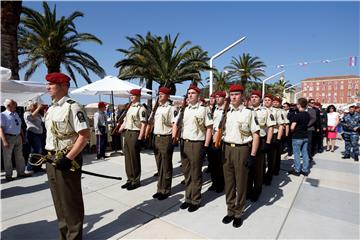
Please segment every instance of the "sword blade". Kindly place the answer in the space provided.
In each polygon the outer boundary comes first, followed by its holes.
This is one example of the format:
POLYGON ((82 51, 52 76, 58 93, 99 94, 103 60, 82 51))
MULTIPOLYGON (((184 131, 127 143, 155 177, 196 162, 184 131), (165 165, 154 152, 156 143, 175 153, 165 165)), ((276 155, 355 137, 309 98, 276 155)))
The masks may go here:
POLYGON ((105 175, 97 173, 91 172, 84 170, 81 169, 80 172, 86 174, 99 177, 113 179, 118 180, 122 180, 122 178, 121 177, 117 177, 113 176, 105 175))

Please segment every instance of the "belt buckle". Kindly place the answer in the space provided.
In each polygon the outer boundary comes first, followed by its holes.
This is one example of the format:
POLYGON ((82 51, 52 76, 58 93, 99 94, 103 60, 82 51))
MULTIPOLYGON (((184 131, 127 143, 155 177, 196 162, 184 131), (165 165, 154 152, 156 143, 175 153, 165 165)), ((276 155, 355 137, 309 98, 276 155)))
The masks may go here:
POLYGON ((237 145, 233 143, 230 144, 231 147, 235 147, 237 145))
POLYGON ((162 135, 158 134, 157 133, 156 137, 160 137, 162 135))
POLYGON ((189 142, 189 140, 187 139, 185 139, 185 142, 189 142))

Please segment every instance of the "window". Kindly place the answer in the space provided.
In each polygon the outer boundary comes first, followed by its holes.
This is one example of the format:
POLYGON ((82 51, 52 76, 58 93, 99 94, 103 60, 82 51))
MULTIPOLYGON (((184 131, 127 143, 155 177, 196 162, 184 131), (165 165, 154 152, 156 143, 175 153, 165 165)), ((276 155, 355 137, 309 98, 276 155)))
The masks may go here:
POLYGON ((323 91, 322 94, 323 98, 325 95, 325 93, 323 91))

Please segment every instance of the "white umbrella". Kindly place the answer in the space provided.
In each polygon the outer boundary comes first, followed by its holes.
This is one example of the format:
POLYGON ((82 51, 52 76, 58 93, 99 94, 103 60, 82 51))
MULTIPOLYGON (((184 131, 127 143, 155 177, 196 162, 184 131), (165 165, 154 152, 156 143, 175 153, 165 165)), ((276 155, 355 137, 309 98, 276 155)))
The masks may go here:
POLYGON ((107 76, 104 78, 99 80, 92 83, 71 91, 71 94, 95 95, 112 95, 119 97, 129 97, 130 95, 129 91, 133 89, 141 89, 142 98, 151 98, 151 95, 147 94, 147 92, 152 92, 152 90, 144 88, 132 83, 120 79, 114 76, 107 76))
POLYGON ((0 74, 1 100, 1 104, 7 99, 12 99, 17 102, 19 106, 24 106, 27 101, 37 99, 42 95, 47 92, 46 87, 44 83, 28 81, 10 80, 11 76, 11 70, 0 66, 0 74))

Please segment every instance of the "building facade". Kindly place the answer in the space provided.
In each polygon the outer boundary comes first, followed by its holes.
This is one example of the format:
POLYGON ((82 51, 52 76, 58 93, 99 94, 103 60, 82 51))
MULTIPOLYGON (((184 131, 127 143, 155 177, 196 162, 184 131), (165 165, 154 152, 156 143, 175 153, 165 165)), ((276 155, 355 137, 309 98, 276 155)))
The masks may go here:
POLYGON ((360 76, 352 75, 345 76, 334 76, 322 77, 308 78, 303 80, 301 86, 301 90, 298 97, 312 98, 320 102, 325 105, 333 104, 338 105, 342 105, 347 104, 354 103, 359 101, 360 91, 360 76))

